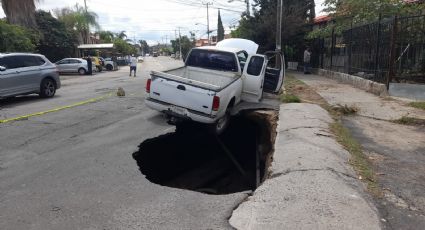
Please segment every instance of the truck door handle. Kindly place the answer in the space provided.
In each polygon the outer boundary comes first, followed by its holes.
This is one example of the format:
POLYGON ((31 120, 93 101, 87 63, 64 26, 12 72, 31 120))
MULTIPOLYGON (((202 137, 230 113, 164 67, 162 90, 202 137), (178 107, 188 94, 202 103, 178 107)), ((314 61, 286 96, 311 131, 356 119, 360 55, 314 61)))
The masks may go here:
POLYGON ((177 89, 185 91, 186 90, 185 86, 181 85, 179 85, 178 84, 177 89))

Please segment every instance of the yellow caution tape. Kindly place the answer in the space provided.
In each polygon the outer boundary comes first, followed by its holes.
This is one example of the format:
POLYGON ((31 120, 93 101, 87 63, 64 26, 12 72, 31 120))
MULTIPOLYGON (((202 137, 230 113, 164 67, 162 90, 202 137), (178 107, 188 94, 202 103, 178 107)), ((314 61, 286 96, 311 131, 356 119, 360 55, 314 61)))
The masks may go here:
POLYGON ((90 99, 85 101, 80 102, 70 105, 57 108, 45 111, 21 116, 13 118, 2 120, 0 120, 0 124, 14 121, 25 120, 31 117, 39 116, 44 115, 50 113, 56 112, 67 109, 71 108, 88 104, 96 102, 107 98, 112 96, 113 95, 112 93, 101 97, 95 98, 90 99))

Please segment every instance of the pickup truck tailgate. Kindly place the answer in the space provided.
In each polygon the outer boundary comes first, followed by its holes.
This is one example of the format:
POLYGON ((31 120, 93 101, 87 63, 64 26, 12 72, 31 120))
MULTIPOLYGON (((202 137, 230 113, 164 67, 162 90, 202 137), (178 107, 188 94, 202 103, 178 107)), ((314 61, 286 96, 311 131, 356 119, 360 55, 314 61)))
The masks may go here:
POLYGON ((180 82, 173 80, 168 79, 153 75, 151 75, 151 79, 150 98, 177 106, 192 110, 206 114, 210 115, 212 111, 213 97, 214 99, 215 92, 210 90, 190 85, 180 82))

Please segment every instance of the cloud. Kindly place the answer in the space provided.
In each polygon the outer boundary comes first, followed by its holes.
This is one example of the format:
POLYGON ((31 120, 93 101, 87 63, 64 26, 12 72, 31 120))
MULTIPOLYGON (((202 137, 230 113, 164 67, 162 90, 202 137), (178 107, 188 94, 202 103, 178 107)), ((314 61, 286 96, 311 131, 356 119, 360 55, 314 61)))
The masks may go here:
MULTIPOLYGON (((180 27, 182 35, 189 35, 189 31, 195 31, 198 38, 202 36, 206 37, 206 26, 207 22, 206 17, 207 13, 206 8, 197 1, 193 0, 123 0, 119 1, 111 0, 87 0, 88 9, 95 12, 99 15, 99 24, 103 30, 110 30, 114 32, 126 31, 130 39, 141 40, 141 39, 148 40, 153 44, 166 38, 174 38, 176 35, 176 30, 180 27)), ((210 29, 217 29, 217 8, 223 8, 221 11, 222 20, 227 32, 229 32, 229 26, 237 23, 240 17, 240 13, 232 11, 244 11, 246 6, 243 2, 235 1, 229 4, 227 0, 215 0, 210 10, 210 29), (224 10, 229 8, 230 11, 224 10)), ((82 6, 84 5, 84 0, 42 0, 36 7, 48 11, 56 8, 71 7, 77 3, 82 6)), ((323 8, 319 6, 324 0, 320 0, 315 2, 319 10, 323 8)), ((0 9, 0 18, 4 17, 4 13, 0 9)))

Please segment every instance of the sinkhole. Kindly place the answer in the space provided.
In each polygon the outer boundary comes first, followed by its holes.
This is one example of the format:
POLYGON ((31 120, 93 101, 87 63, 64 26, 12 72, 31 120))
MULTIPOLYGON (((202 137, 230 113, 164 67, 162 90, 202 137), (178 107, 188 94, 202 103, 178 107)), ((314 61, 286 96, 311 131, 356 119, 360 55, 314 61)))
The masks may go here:
POLYGON ((217 195, 234 193, 246 191, 253 191, 268 177, 268 168, 272 159, 276 134, 277 118, 277 112, 271 111, 257 111, 255 112, 248 112, 233 118, 229 126, 223 134, 219 136, 214 135, 209 132, 201 125, 194 123, 187 123, 177 126, 175 132, 166 134, 158 137, 146 140, 140 144, 139 149, 133 156, 142 174, 151 182, 159 185, 217 195))

